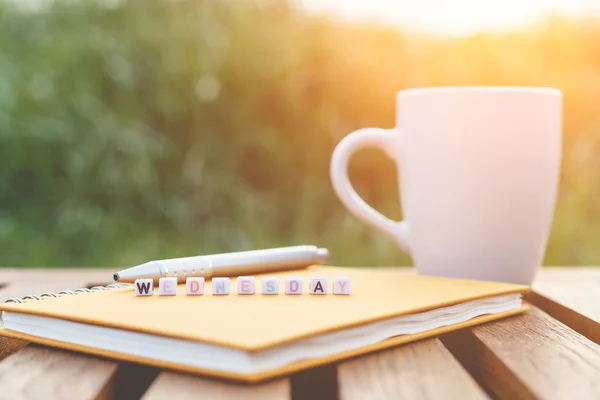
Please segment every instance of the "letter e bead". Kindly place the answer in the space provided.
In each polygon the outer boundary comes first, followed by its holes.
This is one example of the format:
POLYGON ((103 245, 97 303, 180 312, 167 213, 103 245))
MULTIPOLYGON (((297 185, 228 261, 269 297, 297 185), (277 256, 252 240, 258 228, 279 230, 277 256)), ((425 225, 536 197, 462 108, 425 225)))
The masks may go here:
POLYGON ((349 295, 350 293, 351 285, 351 281, 349 277, 334 277, 333 284, 333 293, 337 295, 349 295))
POLYGON ((164 277, 159 279, 159 296, 172 296, 176 295, 177 285, 177 278, 175 277, 164 277))
POLYGON ((136 279, 134 284, 135 288, 136 296, 152 296, 153 294, 153 279, 136 279))
POLYGON ((255 295, 255 278, 252 276, 239 276, 237 279, 237 291, 238 295, 255 295))
POLYGON ((312 277, 309 284, 310 294, 316 295, 320 295, 327 294, 328 286, 327 288, 328 282, 327 278, 321 277, 312 277))

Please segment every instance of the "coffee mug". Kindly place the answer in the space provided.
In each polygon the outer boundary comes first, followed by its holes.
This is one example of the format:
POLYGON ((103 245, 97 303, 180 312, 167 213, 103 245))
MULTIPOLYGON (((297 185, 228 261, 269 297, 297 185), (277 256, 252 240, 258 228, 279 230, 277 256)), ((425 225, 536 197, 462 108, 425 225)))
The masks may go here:
POLYGON ((440 87, 402 90, 397 95, 397 115, 395 129, 370 128, 360 129, 343 138, 334 150, 330 172, 334 189, 343 203, 355 216, 391 237, 411 256, 419 274, 530 284, 543 260, 554 211, 558 185, 561 153, 562 109, 562 94, 558 89, 526 87, 440 87), (353 189, 347 174, 348 159, 358 150, 366 147, 379 148, 397 164, 400 187, 400 197, 404 221, 393 221, 374 210, 353 189))

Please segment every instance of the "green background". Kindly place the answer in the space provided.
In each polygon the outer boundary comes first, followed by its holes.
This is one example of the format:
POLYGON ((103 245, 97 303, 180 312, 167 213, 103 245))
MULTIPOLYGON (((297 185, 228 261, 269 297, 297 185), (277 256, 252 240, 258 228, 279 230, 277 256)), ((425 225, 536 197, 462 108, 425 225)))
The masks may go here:
MULTIPOLYGON (((451 85, 524 85, 557 87, 564 92, 564 142, 559 200, 545 261, 549 265, 599 264, 600 258, 600 157, 600 24, 551 17, 521 32, 455 38, 417 35, 374 24, 343 22, 306 14, 284 1, 193 1, 125 0, 121 1, 64 1, 33 9, 0 3, 0 264, 7 266, 104 266, 137 264, 152 259, 299 244, 314 244, 331 249, 330 263, 345 265, 379 265, 410 264, 410 260, 389 239, 350 216, 333 193, 328 176, 329 158, 336 143, 347 133, 365 126, 392 127, 394 123, 394 93, 408 87, 451 85)), ((376 150, 364 150, 353 159, 349 171, 358 191, 368 202, 390 217, 401 219, 395 165, 376 150)))

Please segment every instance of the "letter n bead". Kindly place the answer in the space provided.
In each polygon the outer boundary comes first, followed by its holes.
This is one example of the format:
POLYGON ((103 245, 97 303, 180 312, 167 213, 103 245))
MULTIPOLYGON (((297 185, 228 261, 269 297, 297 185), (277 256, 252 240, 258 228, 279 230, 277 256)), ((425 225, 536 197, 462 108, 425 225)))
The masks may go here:
POLYGON ((351 285, 351 281, 349 277, 334 277, 333 284, 333 293, 336 295, 349 295, 350 293, 351 285))
POLYGON ((327 278, 317 277, 312 277, 309 284, 310 294, 317 295, 322 295, 327 294, 328 286, 327 288, 328 282, 327 278))
POLYGON ((212 294, 215 295, 229 295, 230 291, 230 278, 226 277, 216 277, 212 279, 212 294))
POLYGON ((204 293, 204 288, 205 278, 203 277, 188 277, 186 280, 186 293, 188 296, 191 295, 203 295, 204 293))
POLYGON ((135 288, 136 296, 152 296, 153 294, 153 279, 136 279, 134 283, 135 288))

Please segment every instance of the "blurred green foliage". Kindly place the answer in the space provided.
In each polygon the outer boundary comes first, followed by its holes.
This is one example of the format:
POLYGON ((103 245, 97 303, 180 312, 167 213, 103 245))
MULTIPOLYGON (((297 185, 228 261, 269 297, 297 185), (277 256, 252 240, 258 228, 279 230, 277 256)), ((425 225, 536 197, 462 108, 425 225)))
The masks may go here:
MULTIPOLYGON (((350 216, 333 194, 328 175, 329 158, 336 142, 350 131, 367 126, 391 127, 394 123, 394 92, 407 87, 451 85, 523 85, 559 87, 565 94, 564 156, 560 194, 546 264, 600 263, 600 156, 600 24, 552 18, 525 32, 457 38, 413 36, 388 27, 336 21, 304 14, 285 1, 133 0, 109 1, 55 1, 31 11, 7 2, 0 5, 0 265, 69 266, 129 265, 159 258, 297 244, 316 244, 331 249, 331 263, 347 265, 386 265, 411 263, 392 242, 350 216)), ((364 150, 351 163, 351 176, 361 196, 392 218, 401 219, 394 164, 377 151, 364 150)))

